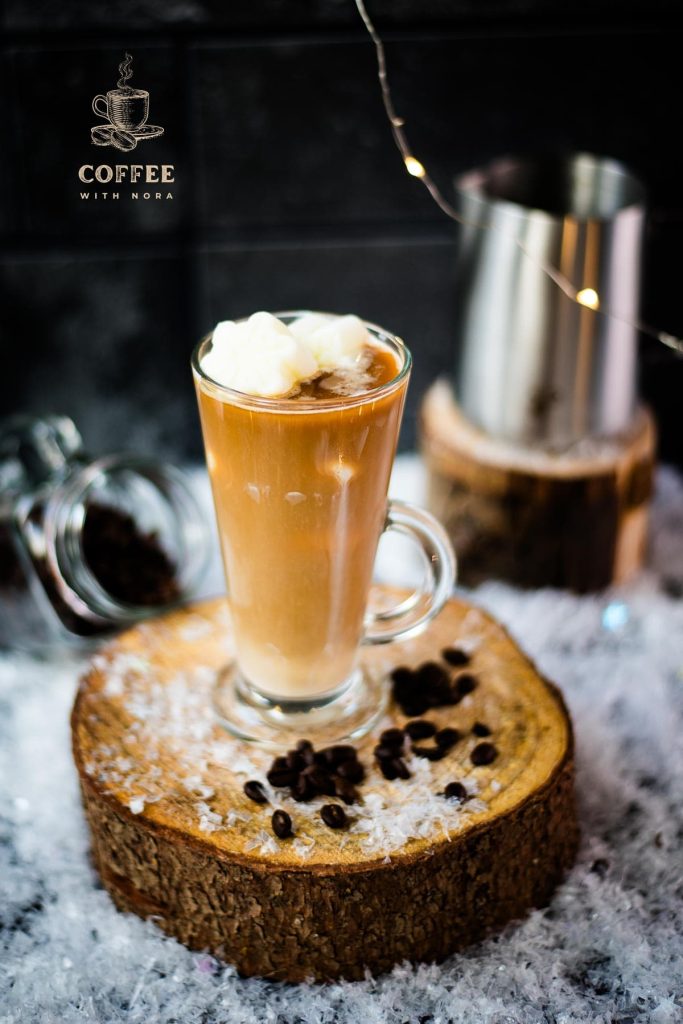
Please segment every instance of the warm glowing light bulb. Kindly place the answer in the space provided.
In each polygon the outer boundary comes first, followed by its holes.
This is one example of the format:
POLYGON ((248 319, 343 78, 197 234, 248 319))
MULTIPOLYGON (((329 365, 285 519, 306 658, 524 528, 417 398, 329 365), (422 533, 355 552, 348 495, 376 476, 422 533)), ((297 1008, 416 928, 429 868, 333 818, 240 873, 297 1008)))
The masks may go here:
POLYGON ((600 303, 599 296, 596 290, 592 288, 583 288, 576 293, 576 301, 582 305, 594 310, 598 310, 600 303))
POLYGON ((406 169, 410 175, 420 178, 425 177, 426 171, 421 162, 412 156, 407 156, 404 161, 406 169))

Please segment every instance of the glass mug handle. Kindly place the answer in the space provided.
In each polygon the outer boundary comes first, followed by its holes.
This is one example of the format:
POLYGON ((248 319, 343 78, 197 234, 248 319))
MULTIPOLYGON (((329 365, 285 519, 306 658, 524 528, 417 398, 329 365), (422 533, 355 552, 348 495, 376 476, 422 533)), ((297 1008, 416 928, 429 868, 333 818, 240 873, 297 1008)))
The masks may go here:
POLYGON ((107 98, 102 94, 97 94, 92 101, 92 110, 99 116, 109 120, 109 116, 107 108, 107 98), (101 110, 97 105, 100 100, 103 102, 105 109, 101 110))
POLYGON ((426 582, 403 601, 391 609, 368 613, 365 622, 366 631, 363 640, 364 644, 382 644, 416 635, 425 629, 431 620, 437 615, 451 595, 456 576, 456 557, 446 531, 432 515, 417 506, 400 501, 389 500, 384 530, 396 532, 409 537, 416 543, 422 555, 426 582))

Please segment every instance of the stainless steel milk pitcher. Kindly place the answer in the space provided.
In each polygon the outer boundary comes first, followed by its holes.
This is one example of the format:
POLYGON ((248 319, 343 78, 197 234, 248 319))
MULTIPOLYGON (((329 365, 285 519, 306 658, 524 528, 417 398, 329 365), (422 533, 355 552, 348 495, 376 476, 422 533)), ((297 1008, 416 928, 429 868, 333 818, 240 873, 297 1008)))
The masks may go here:
POLYGON ((626 168, 615 161, 579 153, 567 159, 529 160, 505 159, 456 179, 457 209, 467 223, 460 228, 457 273, 455 392, 461 407, 470 420, 493 436, 524 444, 539 444, 548 449, 562 449, 585 437, 617 434, 631 423, 636 399, 636 329, 627 322, 638 317, 645 190, 626 168), (539 266, 551 264, 575 285, 588 305, 571 300, 539 266), (599 308, 616 313, 608 318, 599 308))

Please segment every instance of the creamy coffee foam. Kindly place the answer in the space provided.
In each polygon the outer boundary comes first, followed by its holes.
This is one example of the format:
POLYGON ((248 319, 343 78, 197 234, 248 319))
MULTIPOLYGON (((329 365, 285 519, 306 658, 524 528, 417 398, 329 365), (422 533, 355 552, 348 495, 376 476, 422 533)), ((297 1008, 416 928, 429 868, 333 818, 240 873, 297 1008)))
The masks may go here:
POLYGON ((257 312, 243 322, 222 321, 214 329, 211 349, 202 356, 201 369, 213 380, 224 387, 259 397, 274 397, 288 395, 303 383, 325 374, 345 374, 350 378, 359 377, 353 383, 354 387, 361 383, 361 378, 366 366, 370 336, 362 321, 357 316, 334 316, 315 313, 303 315, 288 326, 269 313, 257 312))

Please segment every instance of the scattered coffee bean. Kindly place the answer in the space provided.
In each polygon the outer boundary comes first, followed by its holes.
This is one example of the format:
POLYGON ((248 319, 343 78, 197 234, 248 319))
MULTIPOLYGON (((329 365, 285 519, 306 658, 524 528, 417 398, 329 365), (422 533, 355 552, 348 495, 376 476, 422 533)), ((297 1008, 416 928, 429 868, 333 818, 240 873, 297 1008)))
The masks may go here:
POLYGON ((347 804, 352 804, 358 801, 359 797, 358 791, 352 783, 342 778, 337 777, 334 784, 335 788, 335 795, 342 799, 347 804))
POLYGON ((498 754, 497 749, 493 743, 484 742, 475 746, 470 755, 471 763, 476 766, 485 766, 491 764, 496 758, 498 754))
POLYGON ((398 777, 398 773, 396 769, 395 762, 396 759, 391 759, 389 760, 383 760, 379 762, 380 770, 385 779, 392 781, 398 777))
POLYGON ((488 726, 483 723, 479 722, 475 722, 472 728, 472 733, 479 737, 485 737, 491 735, 491 730, 488 726))
POLYGON ((456 705, 460 702, 461 698, 450 685, 439 691, 433 691, 430 695, 430 700, 429 707, 434 708, 444 706, 452 706, 456 705))
POLYGON ((335 829, 339 829, 345 826, 347 822, 347 816, 342 806, 338 804, 326 804, 321 808, 320 813, 321 818, 328 827, 335 829))
POLYGON ((267 779, 270 784, 277 788, 285 788, 291 786, 297 781, 298 775, 297 771, 287 768, 271 768, 267 773, 267 779))
POLYGON ((443 649, 440 656, 450 665, 454 667, 462 667, 470 663, 470 657, 466 652, 459 648, 452 647, 443 649))
MULTIPOLYGON (((289 788, 292 798, 299 802, 307 802, 319 795, 336 796, 350 804, 360 800, 360 795, 354 784, 362 782, 365 776, 365 768, 359 760, 356 748, 348 744, 338 744, 316 751, 310 740, 302 739, 297 742, 295 748, 274 759, 267 774, 268 783, 278 788, 289 788)), ((255 781, 245 785, 245 793, 258 802, 267 802, 267 796, 261 785, 255 781)), ((392 759, 397 757, 399 750, 395 745, 386 749, 386 757, 392 759)), ((395 732, 403 739, 403 732, 396 728, 395 732)))
POLYGON ((404 684, 410 685, 413 681, 413 671, 407 667, 403 666, 399 666, 392 671, 391 676, 393 683, 400 686, 404 684))
POLYGON ((305 762, 300 752, 296 750, 292 750, 287 753, 286 757, 287 767, 295 771, 301 771, 305 766, 305 762))
POLYGON ((251 800, 260 804, 264 804, 268 802, 268 798, 262 785, 259 781, 251 780, 245 783, 243 789, 246 796, 251 800))
POLYGON ((334 795, 335 791, 335 784, 330 774, 319 766, 314 764, 305 768, 302 772, 300 777, 308 779, 314 790, 317 794, 330 795, 334 795))
POLYGON ((418 681, 424 686, 431 688, 443 684, 450 685, 450 677, 448 673, 441 665, 435 661, 426 662, 419 666, 415 673, 418 681))
POLYGON ((475 677, 470 674, 463 674, 458 677, 455 682, 455 688, 460 698, 464 697, 473 691, 477 685, 477 681, 475 677))
POLYGON ((357 757, 357 752, 355 748, 349 745, 335 745, 322 749, 320 752, 323 756, 328 764, 334 767, 348 760, 355 760, 357 757))
POLYGON ((397 727, 384 730, 380 736, 380 744, 387 747, 397 747, 401 748, 403 746, 405 738, 403 730, 397 727))
POLYGON ((445 751, 449 750, 458 742, 461 737, 461 733, 457 728, 446 727, 436 732, 434 737, 437 747, 445 751))
POLYGON ((467 798, 468 795, 466 790, 462 783, 455 781, 448 784, 445 789, 444 794, 445 798, 451 800, 456 800, 459 802, 464 802, 467 798))
POLYGON ((402 758, 396 758, 391 762, 396 773, 396 777, 405 780, 411 778, 411 773, 405 762, 402 758))
POLYGON ((290 837, 292 834, 292 822, 288 813, 282 810, 276 810, 273 814, 271 820, 272 828, 274 833, 278 838, 283 839, 290 837))
POLYGON ((418 695, 416 695, 408 700, 402 701, 396 698, 404 714, 411 717, 418 717, 423 714, 429 709, 430 705, 427 699, 418 695))
POLYGON ((317 795, 317 791, 310 779, 303 774, 301 774, 290 790, 293 799, 299 802, 307 802, 317 795))
POLYGON ((379 744, 374 749, 374 755, 379 762, 384 761, 391 760, 396 757, 396 750, 395 748, 379 744))
POLYGON ((300 755, 305 767, 306 766, 309 766, 315 763, 315 752, 312 746, 309 748, 305 748, 300 751, 300 755))
POLYGON ((337 775, 344 779, 354 783, 359 783, 363 781, 365 776, 365 770, 363 766, 359 761, 350 760, 344 762, 337 767, 337 775))
POLYGON ((446 750, 438 747, 432 747, 412 746, 413 753, 418 756, 431 761, 438 761, 444 758, 447 752, 446 750))
POLYGON ((404 728, 405 731, 411 739, 419 739, 428 738, 434 735, 436 731, 436 727, 433 723, 423 719, 417 719, 407 723, 404 728))
POLYGON ((457 698, 453 689, 450 678, 446 672, 439 679, 435 679, 427 688, 426 696, 429 707, 447 706, 457 702, 457 698))
POLYGON ((394 698, 406 716, 417 719, 431 707, 456 704, 460 698, 452 685, 449 673, 443 666, 433 661, 427 661, 413 670, 403 667, 392 672, 394 698))

